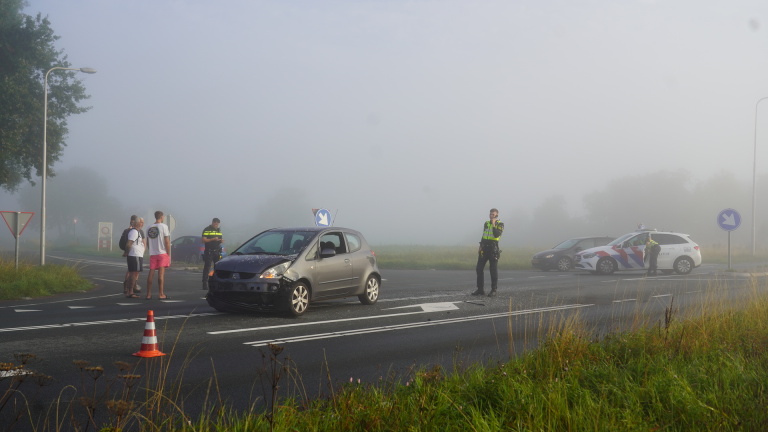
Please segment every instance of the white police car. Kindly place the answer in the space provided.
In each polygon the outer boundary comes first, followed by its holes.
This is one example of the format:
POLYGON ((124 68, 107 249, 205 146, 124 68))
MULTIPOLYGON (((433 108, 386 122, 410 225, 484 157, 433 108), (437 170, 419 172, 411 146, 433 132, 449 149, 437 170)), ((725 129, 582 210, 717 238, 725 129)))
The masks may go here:
POLYGON ((648 261, 644 256, 645 243, 649 233, 661 248, 657 262, 657 269, 663 273, 689 274, 693 268, 700 266, 702 261, 700 247, 690 239, 687 234, 668 232, 660 232, 649 230, 639 230, 624 235, 616 239, 607 245, 584 250, 576 254, 574 268, 601 274, 610 274, 620 270, 647 270, 648 261))

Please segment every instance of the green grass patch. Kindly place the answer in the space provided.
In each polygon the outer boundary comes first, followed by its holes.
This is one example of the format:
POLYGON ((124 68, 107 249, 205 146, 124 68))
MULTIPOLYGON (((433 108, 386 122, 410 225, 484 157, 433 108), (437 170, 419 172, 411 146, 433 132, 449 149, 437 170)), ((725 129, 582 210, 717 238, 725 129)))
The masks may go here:
POLYGON ((57 265, 48 264, 43 266, 20 262, 18 270, 16 269, 15 260, 8 260, 0 258, 0 300, 13 300, 44 297, 59 293, 64 293, 89 290, 92 286, 91 282, 80 276, 75 266, 57 265))

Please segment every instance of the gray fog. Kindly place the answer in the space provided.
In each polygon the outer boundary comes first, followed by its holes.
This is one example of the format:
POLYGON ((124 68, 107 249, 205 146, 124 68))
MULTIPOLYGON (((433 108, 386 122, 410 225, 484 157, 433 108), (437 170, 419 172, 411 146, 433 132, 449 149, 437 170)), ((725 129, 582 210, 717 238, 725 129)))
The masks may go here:
MULTIPOLYGON (((214 216, 220 218, 225 235, 246 237, 270 226, 313 225, 312 208, 326 208, 336 216, 334 224, 361 230, 372 244, 469 244, 478 240, 490 207, 497 207, 509 233, 503 242, 546 245, 571 236, 602 234, 622 235, 642 222, 651 227, 673 228, 711 242, 726 241, 715 222, 718 209, 736 207, 744 217, 734 241, 749 245, 753 163, 761 180, 768 174, 768 102, 756 103, 768 94, 768 1, 666 0, 422 1, 418 0, 272 1, 137 0, 129 2, 94 0, 32 0, 24 13, 47 15, 72 66, 97 68, 95 75, 78 74, 90 95, 89 112, 69 118, 68 145, 54 171, 91 170, 126 212, 123 220, 108 220, 121 228, 133 212, 150 220, 154 209, 173 214, 178 223, 173 235, 197 235, 214 216), (616 214, 611 224, 564 230, 530 223, 551 208, 573 219, 587 216, 588 196, 622 184, 630 197, 656 172, 671 182, 679 178, 704 206, 693 206, 672 196, 616 214), (664 217, 688 213, 698 221, 695 229, 664 217), (716 188, 708 195, 707 183, 724 177, 737 189, 716 188)), ((0 195, 0 209, 39 212, 39 208, 20 208, 19 193, 0 195)), ((681 186, 659 181, 653 193, 663 195, 681 186)), ((52 194, 84 194, 77 190, 52 190, 58 177, 50 180, 52 194)), ((768 207, 768 186, 757 197, 768 207)), ((12 239, 7 231, 0 236, 5 245, 12 239)))

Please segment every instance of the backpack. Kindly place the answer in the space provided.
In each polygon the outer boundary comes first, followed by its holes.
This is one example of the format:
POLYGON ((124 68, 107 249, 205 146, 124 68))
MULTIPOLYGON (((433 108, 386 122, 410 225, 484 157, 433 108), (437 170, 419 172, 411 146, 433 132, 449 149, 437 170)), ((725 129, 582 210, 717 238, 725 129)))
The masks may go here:
POLYGON ((134 228, 128 228, 123 231, 118 244, 119 248, 124 251, 126 247, 128 239, 128 233, 134 228))

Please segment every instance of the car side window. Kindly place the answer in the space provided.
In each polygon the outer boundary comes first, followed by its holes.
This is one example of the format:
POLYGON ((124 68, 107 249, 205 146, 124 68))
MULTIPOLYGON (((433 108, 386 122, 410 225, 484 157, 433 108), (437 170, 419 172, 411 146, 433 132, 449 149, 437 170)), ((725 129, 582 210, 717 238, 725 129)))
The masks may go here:
POLYGON ((349 233, 345 234, 349 248, 349 253, 354 252, 360 250, 362 246, 360 239, 357 235, 349 233))
POLYGON ((323 235, 320 240, 322 246, 321 249, 327 247, 331 247, 336 250, 336 254, 343 254, 347 252, 343 236, 341 232, 331 232, 323 235))
POLYGON ((627 242, 625 247, 640 246, 644 246, 647 236, 648 235, 644 233, 636 236, 632 238, 627 242))
POLYGON ((310 248, 305 256, 305 260, 310 261, 317 260, 318 258, 318 243, 314 242, 310 248))

